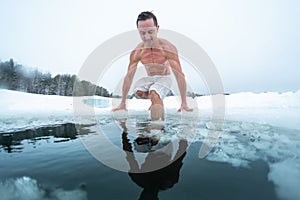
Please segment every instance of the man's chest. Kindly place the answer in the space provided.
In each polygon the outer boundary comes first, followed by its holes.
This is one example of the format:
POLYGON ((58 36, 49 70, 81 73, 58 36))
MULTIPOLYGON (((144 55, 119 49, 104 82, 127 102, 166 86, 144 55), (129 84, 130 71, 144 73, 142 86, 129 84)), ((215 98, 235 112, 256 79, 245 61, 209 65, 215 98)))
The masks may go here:
POLYGON ((144 65, 151 64, 164 64, 167 59, 166 55, 163 49, 155 48, 146 48, 142 50, 140 56, 140 60, 144 65))

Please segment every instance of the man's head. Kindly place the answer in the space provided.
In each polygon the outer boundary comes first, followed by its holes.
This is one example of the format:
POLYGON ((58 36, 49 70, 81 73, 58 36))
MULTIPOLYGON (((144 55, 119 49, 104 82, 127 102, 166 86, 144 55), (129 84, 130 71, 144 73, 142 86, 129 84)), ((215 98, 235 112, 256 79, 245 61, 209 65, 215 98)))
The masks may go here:
POLYGON ((156 26, 157 28, 158 25, 156 16, 151 12, 147 11, 143 12, 142 12, 139 14, 136 22, 137 28, 139 28, 139 23, 140 21, 144 21, 150 19, 154 20, 153 21, 154 26, 156 26))
POLYGON ((157 32, 159 28, 159 25, 158 27, 156 16, 151 12, 145 11, 147 12, 144 12, 140 13, 137 19, 136 24, 139 31, 140 36, 142 40, 147 47, 152 47, 156 41, 157 37, 157 32))

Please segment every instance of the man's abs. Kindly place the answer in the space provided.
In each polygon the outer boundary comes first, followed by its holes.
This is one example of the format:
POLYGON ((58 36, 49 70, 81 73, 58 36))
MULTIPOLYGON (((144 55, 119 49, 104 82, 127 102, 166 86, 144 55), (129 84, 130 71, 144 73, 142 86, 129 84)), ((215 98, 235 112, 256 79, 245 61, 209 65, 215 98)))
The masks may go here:
POLYGON ((154 76, 156 75, 161 76, 170 75, 170 70, 169 66, 164 64, 155 64, 145 65, 145 68, 148 76, 154 76))

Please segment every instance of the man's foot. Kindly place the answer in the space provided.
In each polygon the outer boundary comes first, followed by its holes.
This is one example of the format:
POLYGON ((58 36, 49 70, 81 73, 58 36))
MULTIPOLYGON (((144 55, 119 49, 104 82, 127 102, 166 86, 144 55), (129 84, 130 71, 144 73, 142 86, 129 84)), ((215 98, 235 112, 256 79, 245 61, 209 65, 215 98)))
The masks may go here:
POLYGON ((151 106, 150 110, 151 116, 151 120, 153 121, 160 120, 164 120, 164 107, 162 105, 158 104, 155 104, 151 106))

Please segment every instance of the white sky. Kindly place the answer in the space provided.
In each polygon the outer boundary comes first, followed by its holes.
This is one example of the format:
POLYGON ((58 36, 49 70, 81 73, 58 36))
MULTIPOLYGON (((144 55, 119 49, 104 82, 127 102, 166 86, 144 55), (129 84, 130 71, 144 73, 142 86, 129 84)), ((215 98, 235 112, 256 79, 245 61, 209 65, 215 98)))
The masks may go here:
MULTIPOLYGON (((49 71, 54 75, 58 73, 64 73, 77 74, 83 63, 91 52, 105 41, 118 34, 135 29, 136 16, 142 11, 152 10, 157 17, 161 28, 173 30, 186 36, 198 43, 207 53, 215 64, 223 81, 225 92, 232 92, 251 91, 255 92, 274 91, 294 91, 299 89, 300 45, 300 1, 294 0, 224 0, 188 1, 160 0, 143 1, 137 0, 126 1, 56 0, 0 0, 0 60, 5 61, 12 58, 18 63, 31 67, 37 67, 44 71, 49 71)), ((198 82, 186 73, 187 81, 196 89, 198 82)), ((124 65, 125 71, 128 65, 125 61, 124 65)))

